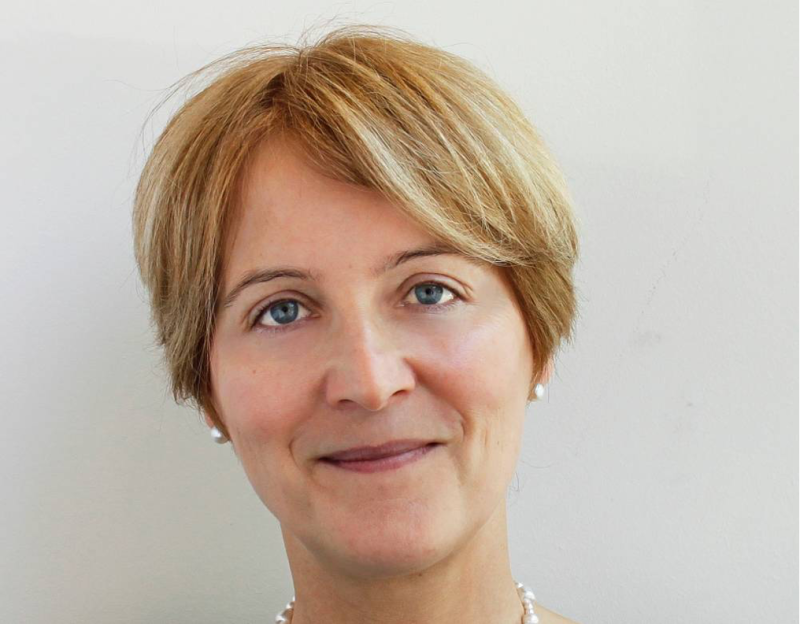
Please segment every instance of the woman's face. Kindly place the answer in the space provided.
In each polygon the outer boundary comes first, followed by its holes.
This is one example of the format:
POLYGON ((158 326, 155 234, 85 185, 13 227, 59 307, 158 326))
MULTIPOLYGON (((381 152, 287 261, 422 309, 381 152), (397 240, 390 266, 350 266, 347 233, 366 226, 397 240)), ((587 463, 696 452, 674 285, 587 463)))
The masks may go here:
POLYGON ((518 457, 533 357, 523 318, 505 274, 494 265, 474 263, 457 254, 423 255, 392 263, 400 253, 433 245, 437 242, 376 192, 327 179, 308 167, 290 142, 260 149, 244 188, 241 218, 228 245, 221 296, 232 299, 219 316, 212 349, 212 398, 254 490, 292 538, 300 541, 319 562, 358 574, 378 575, 425 567, 443 558, 487 521, 504 499, 518 457), (398 439, 417 439, 440 444, 419 460, 390 471, 366 473, 345 470, 320 458, 351 447, 374 446, 398 439), (282 268, 313 275, 310 279, 293 276, 249 280, 245 288, 236 288, 246 277, 282 268))

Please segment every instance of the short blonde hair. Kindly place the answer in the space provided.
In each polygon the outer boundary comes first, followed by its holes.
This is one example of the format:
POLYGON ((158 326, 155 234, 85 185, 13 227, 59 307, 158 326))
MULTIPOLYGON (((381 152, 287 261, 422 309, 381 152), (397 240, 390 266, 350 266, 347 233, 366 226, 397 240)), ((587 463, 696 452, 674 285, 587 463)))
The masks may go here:
POLYGON ((572 272, 579 250, 571 199, 562 174, 538 134, 519 106, 476 66, 454 54, 417 41, 398 29, 368 25, 349 25, 332 30, 313 43, 252 45, 224 56, 181 79, 177 84, 218 71, 212 82, 180 107, 158 138, 144 166, 136 190, 133 213, 135 256, 143 282, 150 294, 152 318, 169 372, 174 400, 192 402, 228 434, 211 401, 209 354, 221 296, 220 288, 224 248, 235 217, 243 175, 256 147, 265 139, 287 133, 300 142, 313 165, 332 178, 379 191, 437 239, 467 255, 505 268, 523 312, 533 349, 534 371, 528 395, 563 340, 571 341, 576 313, 576 298, 572 272))

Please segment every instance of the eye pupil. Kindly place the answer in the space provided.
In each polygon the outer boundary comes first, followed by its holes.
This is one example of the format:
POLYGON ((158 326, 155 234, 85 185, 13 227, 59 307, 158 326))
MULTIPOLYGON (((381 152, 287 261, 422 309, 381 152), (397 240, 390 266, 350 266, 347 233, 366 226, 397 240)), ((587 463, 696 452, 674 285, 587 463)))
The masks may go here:
POLYGON ((270 307, 269 313, 274 320, 280 324, 285 324, 294 321, 297 317, 298 307, 297 302, 291 301, 285 301, 270 307))
POLYGON ((433 284, 422 284, 415 287, 415 294, 423 304, 437 304, 443 292, 443 288, 441 285, 433 284))

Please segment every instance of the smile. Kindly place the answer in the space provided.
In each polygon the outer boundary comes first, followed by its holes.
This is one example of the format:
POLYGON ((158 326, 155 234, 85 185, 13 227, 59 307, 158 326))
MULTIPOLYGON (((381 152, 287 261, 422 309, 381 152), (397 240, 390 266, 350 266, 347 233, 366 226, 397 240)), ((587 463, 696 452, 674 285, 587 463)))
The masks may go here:
POLYGON ((366 460, 333 460, 325 458, 320 460, 322 463, 338 469, 364 473, 384 472, 385 471, 395 470, 415 462, 425 457, 442 444, 437 443, 433 443, 428 445, 397 454, 378 459, 366 460))

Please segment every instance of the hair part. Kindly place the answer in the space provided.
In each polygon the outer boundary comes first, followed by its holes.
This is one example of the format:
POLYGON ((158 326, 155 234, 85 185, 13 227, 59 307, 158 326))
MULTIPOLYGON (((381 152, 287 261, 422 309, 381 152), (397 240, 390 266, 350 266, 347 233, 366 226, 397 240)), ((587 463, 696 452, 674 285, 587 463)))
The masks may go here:
POLYGON ((136 188, 133 213, 135 257, 143 282, 150 294, 152 320, 165 358, 176 402, 191 401, 228 434, 211 401, 210 351, 221 295, 219 291, 226 244, 237 217, 241 190, 250 160, 261 143, 285 135, 299 142, 313 167, 333 179, 379 191, 431 235, 467 255, 506 269, 526 321, 535 361, 528 395, 563 341, 572 341, 577 310, 572 270, 578 255, 578 240, 571 199, 563 175, 535 129, 516 103, 485 73, 461 57, 412 39, 407 33, 387 27, 352 25, 337 28, 311 43, 253 45, 228 54, 179 80, 171 93, 197 77, 213 76, 212 82, 178 108, 158 138, 146 162, 136 188))

